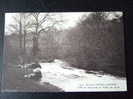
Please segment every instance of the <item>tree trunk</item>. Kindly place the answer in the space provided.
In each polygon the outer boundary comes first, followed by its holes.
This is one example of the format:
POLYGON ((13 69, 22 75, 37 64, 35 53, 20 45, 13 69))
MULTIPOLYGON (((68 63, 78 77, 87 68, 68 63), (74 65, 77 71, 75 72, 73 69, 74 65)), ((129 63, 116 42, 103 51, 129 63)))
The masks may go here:
MULTIPOLYGON (((23 38, 24 40, 23 43, 24 41, 23 46, 23 65, 25 65, 26 61, 26 30, 24 30, 24 37, 23 38)), ((27 72, 26 67, 25 69, 24 67, 25 75, 27 72)))
POLYGON ((34 62, 38 62, 38 57, 39 59, 38 55, 39 57, 39 50, 40 52, 39 47, 39 35, 38 30, 39 26, 38 19, 37 17, 36 20, 37 24, 36 22, 36 28, 35 32, 33 36, 33 50, 32 48, 33 54, 33 60, 34 62))
POLYGON ((39 48, 38 39, 38 37, 37 36, 33 36, 33 50, 32 48, 33 54, 33 60, 34 62, 38 61, 39 48))
POLYGON ((23 40, 22 32, 22 28, 21 15, 20 17, 19 30, 19 50, 20 48, 19 52, 20 51, 19 55, 20 53, 19 59, 21 66, 23 64, 23 60, 22 55, 23 55, 22 44, 22 38, 23 40))

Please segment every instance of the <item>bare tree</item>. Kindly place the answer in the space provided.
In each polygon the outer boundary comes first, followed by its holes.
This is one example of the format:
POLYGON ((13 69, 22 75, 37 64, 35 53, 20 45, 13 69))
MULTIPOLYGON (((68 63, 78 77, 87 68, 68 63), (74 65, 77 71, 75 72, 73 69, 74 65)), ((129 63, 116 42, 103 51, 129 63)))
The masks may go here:
POLYGON ((18 34, 19 42, 19 56, 20 64, 24 63, 23 62, 22 55, 21 57, 22 53, 22 14, 17 14, 17 15, 13 17, 14 21, 14 23, 9 25, 10 31, 12 33, 18 34))
POLYGON ((13 17, 14 21, 14 23, 9 25, 10 31, 12 33, 14 33, 18 35, 19 41, 19 58, 18 56, 19 60, 20 64, 22 64, 24 67, 26 59, 26 40, 27 32, 29 32, 29 28, 30 29, 32 25, 29 19, 30 19, 30 14, 28 13, 18 13, 20 14, 15 14, 17 15, 13 17))
MULTIPOLYGON (((26 59, 25 55, 27 54, 26 51, 26 41, 27 33, 29 33, 32 26, 32 24, 30 19, 31 15, 28 13, 23 13, 23 17, 22 15, 23 19, 23 49, 24 59, 26 59)), ((24 61, 25 63, 25 60, 24 61)))
POLYGON ((33 60, 36 61, 37 61, 39 57, 38 58, 40 50, 39 45, 39 38, 41 33, 48 33, 49 30, 53 29, 56 24, 58 24, 58 22, 60 22, 55 19, 51 17, 53 16, 49 13, 42 13, 44 14, 38 13, 32 13, 33 19, 33 28, 34 26, 33 36, 32 41, 33 39, 33 46, 32 50, 33 60))
POLYGON ((44 33, 49 34, 52 29, 53 31, 56 27, 56 25, 62 22, 63 22, 59 17, 55 17, 55 14, 47 13, 21 13, 17 14, 17 16, 14 16, 14 23, 10 25, 10 29, 13 33, 17 33, 18 35, 19 41, 20 57, 19 55, 20 59, 19 58, 20 62, 20 63, 24 65, 27 58, 26 55, 27 55, 26 50, 26 42, 27 44, 26 40, 30 38, 27 37, 30 35, 32 38, 32 52, 31 50, 32 54, 32 58, 31 60, 35 61, 33 62, 37 61, 40 55, 39 39, 41 34, 44 33), (28 35, 26 34, 29 33, 28 35))

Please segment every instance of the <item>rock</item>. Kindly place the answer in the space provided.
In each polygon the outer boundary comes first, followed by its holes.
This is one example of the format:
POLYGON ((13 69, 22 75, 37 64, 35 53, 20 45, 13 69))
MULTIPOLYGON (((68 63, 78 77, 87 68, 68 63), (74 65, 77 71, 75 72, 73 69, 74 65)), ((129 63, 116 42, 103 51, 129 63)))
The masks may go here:
POLYGON ((39 80, 42 76, 41 72, 41 68, 38 67, 38 68, 33 69, 33 73, 26 75, 23 76, 26 78, 27 78, 35 80, 39 80))
POLYGON ((34 63, 28 66, 28 67, 33 69, 37 68, 41 68, 40 64, 36 63, 34 63))
POLYGON ((33 70, 34 74, 36 72, 41 72, 41 69, 39 68, 37 68, 33 70))

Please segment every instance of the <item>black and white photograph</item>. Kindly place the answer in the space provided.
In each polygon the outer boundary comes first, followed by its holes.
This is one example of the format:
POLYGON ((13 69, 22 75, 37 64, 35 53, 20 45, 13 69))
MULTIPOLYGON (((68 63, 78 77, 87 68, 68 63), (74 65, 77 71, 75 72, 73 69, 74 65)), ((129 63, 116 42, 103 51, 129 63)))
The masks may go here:
POLYGON ((126 67, 125 62, 124 35, 123 12, 119 11, 111 11, 109 12, 27 12, 5 13, 4 46, 4 53, 3 60, 4 66, 2 72, 2 92, 114 92, 127 91, 127 86, 126 73, 125 69, 126 67))

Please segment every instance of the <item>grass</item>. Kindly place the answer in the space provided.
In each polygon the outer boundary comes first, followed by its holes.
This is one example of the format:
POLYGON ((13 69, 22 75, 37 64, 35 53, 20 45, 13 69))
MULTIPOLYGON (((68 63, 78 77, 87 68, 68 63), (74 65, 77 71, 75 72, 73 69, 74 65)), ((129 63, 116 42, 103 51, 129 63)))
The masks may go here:
POLYGON ((4 74, 4 78, 2 86, 2 92, 61 92, 62 90, 58 88, 57 87, 52 85, 48 83, 43 83, 45 84, 41 85, 36 81, 31 79, 25 78, 24 77, 24 73, 22 69, 15 66, 7 66, 4 74))

